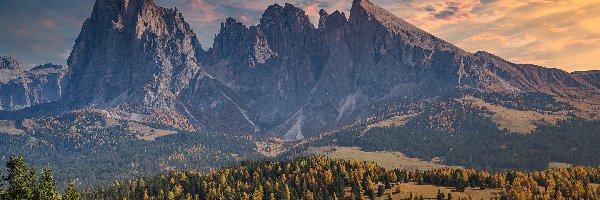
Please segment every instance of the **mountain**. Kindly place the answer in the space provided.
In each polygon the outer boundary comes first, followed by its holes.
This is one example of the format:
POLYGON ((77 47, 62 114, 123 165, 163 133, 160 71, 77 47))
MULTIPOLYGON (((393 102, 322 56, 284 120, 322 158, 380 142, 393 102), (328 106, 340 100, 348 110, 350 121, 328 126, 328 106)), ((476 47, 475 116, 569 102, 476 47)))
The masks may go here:
POLYGON ((72 78, 63 101, 70 109, 91 108, 116 109, 119 115, 137 116, 137 120, 164 123, 165 119, 175 122, 165 124, 190 129, 205 129, 238 132, 255 129, 251 127, 226 125, 222 122, 228 120, 232 122, 236 120, 246 122, 237 105, 235 95, 227 91, 228 89, 216 81, 199 66, 196 60, 196 55, 201 53, 202 49, 195 35, 178 10, 162 8, 149 0, 98 0, 94 6, 91 17, 84 22, 81 32, 74 45, 73 50, 68 60, 69 74, 72 78), (230 113, 223 117, 223 113, 230 113))
POLYGON ((592 71, 583 71, 573 72, 572 74, 576 77, 577 77, 586 81, 597 88, 600 88, 600 70, 596 70, 592 71))
POLYGON ((588 104, 595 105, 600 95, 597 76, 592 72, 571 73, 532 65, 514 64, 487 52, 469 53, 405 21, 367 0, 354 0, 349 15, 336 11, 330 14, 321 9, 319 23, 316 28, 303 10, 291 4, 268 6, 257 25, 247 26, 230 17, 223 22, 211 48, 205 51, 178 10, 159 7, 151 0, 97 0, 91 15, 84 23, 68 60, 68 83, 61 94, 49 100, 36 101, 4 110, 17 110, 37 104, 52 101, 59 102, 46 106, 42 105, 5 115, 35 117, 43 114, 50 107, 57 107, 51 114, 63 113, 71 110, 95 108, 107 110, 121 119, 162 124, 192 130, 209 130, 217 132, 281 137, 292 140, 313 136, 371 117, 388 113, 390 104, 405 104, 424 100, 482 93, 493 96, 506 94, 520 96, 532 93, 538 93, 570 103, 589 118, 588 104), (575 102, 584 101, 586 106, 575 102))
POLYGON ((532 65, 514 64, 487 52, 469 53, 410 24, 366 0, 354 0, 349 18, 339 11, 329 14, 322 9, 318 28, 313 26, 304 12, 291 4, 270 6, 263 15, 258 25, 247 27, 230 17, 222 24, 221 31, 216 37, 213 48, 209 49, 207 55, 200 60, 203 66, 220 81, 242 96, 252 102, 250 113, 255 113, 251 118, 267 133, 288 139, 299 139, 321 133, 375 115, 380 103, 400 99, 408 102, 457 94, 463 91, 477 91, 493 94, 512 94, 539 93, 571 99, 582 99, 600 95, 595 79, 581 78, 558 69, 550 69, 532 65))
POLYGON ((17 60, 10 57, 0 57, 0 111, 14 111, 40 104, 61 100, 67 76, 67 67, 60 65, 47 64, 37 66, 29 70, 25 70, 21 64, 17 60))
POLYGON ((64 169, 63 173, 90 185, 109 180, 114 176, 120 178, 176 168, 204 170, 262 156, 281 158, 301 156, 332 146, 360 147, 367 151, 399 151, 409 156, 451 165, 489 169, 544 169, 551 161, 585 165, 600 165, 597 130, 600 124, 600 73, 596 71, 570 73, 534 65, 513 63, 487 52, 467 52, 405 21, 367 0, 354 0, 350 13, 321 11, 318 25, 313 25, 303 10, 291 4, 275 4, 267 7, 258 24, 248 26, 230 17, 224 20, 211 48, 204 50, 179 10, 159 7, 151 0, 97 0, 90 17, 86 19, 67 62, 68 67, 49 64, 26 70, 14 59, 3 56, 0 65, 0 151, 23 154, 38 165, 51 164, 64 169))

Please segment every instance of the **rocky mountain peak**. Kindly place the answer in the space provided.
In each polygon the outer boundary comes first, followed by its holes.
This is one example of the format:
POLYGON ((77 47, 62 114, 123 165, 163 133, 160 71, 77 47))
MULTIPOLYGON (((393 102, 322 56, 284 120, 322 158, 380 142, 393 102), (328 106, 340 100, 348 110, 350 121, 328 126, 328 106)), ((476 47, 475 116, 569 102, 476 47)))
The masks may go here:
POLYGON ((292 4, 286 3, 283 7, 278 4, 270 5, 265 11, 260 21, 264 28, 270 25, 283 26, 289 26, 293 27, 294 26, 299 25, 303 28, 314 28, 307 14, 301 8, 297 7, 292 4))
POLYGON ((0 111, 14 111, 40 104, 57 101, 61 99, 63 90, 62 89, 65 84, 64 78, 67 72, 67 68, 60 65, 48 64, 36 66, 32 69, 27 71, 23 69, 19 61, 9 57, 0 57, 0 111))
POLYGON ((66 66, 61 65, 57 65, 50 63, 48 63, 46 64, 36 66, 30 70, 32 71, 49 70, 61 70, 66 68, 66 66))
POLYGON ((305 37, 312 37, 315 29, 308 16, 303 10, 291 4, 286 3, 285 6, 280 6, 279 4, 275 4, 268 7, 263 14, 257 27, 261 30, 273 50, 278 53, 284 52, 288 52, 295 47, 306 45, 298 42, 303 42, 305 37))
POLYGON ((347 23, 347 19, 344 13, 337 10, 330 15, 324 10, 320 11, 319 29, 324 29, 330 30, 335 29, 338 27, 342 26, 347 23))
POLYGON ((15 59, 11 57, 5 56, 1 56, 0 59, 0 69, 17 70, 21 70, 23 69, 21 63, 15 59))
POLYGON ((463 51, 453 45, 436 37, 429 33, 411 24, 373 3, 367 0, 354 0, 350 12, 350 18, 349 20, 355 29, 362 29, 366 31, 365 29, 380 29, 398 37, 405 43, 406 43, 430 50, 435 49, 440 50, 463 51))
POLYGON ((97 0, 91 17, 86 20, 76 41, 68 61, 74 83, 69 88, 70 101, 77 106, 109 106, 125 102, 148 105, 155 107, 172 107, 178 93, 189 84, 190 80, 199 69, 196 60, 196 55, 202 50, 194 33, 177 10, 159 7, 151 0, 97 0))

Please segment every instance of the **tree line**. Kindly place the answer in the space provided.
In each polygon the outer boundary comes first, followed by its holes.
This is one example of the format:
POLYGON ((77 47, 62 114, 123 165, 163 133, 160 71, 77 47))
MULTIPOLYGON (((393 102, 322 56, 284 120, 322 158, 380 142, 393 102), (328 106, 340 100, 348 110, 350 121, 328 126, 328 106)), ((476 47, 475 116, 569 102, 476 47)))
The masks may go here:
MULTIPOLYGON (((110 185, 85 190, 82 195, 87 199, 154 199, 161 200, 190 199, 236 199, 259 200, 289 199, 320 200, 349 199, 353 200, 383 198, 393 199, 393 195, 399 192, 396 186, 402 183, 413 182, 420 184, 454 187, 459 192, 471 188, 482 189, 498 189, 502 191, 498 199, 598 199, 600 195, 600 187, 593 186, 600 182, 600 167, 578 167, 527 173, 519 171, 510 171, 494 173, 472 169, 446 168, 421 171, 396 169, 387 170, 371 162, 336 160, 320 157, 310 157, 277 162, 268 161, 256 162, 245 162, 238 166, 228 167, 208 173, 174 171, 160 176, 117 181, 110 185)), ((438 194, 437 199, 454 199, 451 195, 438 194)), ((411 194, 411 199, 424 199, 423 195, 411 194)))
POLYGON ((11 155, 6 164, 6 177, 0 172, 0 199, 21 200, 29 200, 33 199, 40 200, 81 200, 82 198, 81 194, 76 191, 74 183, 70 181, 67 184, 67 188, 62 194, 58 191, 52 170, 49 166, 45 167, 39 172, 33 167, 26 164, 23 157, 11 155))

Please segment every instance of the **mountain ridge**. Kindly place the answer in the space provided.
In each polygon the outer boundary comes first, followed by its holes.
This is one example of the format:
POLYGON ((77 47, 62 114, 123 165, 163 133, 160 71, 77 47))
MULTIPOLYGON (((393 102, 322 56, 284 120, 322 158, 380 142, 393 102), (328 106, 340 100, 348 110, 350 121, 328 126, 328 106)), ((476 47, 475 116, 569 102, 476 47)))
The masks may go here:
MULTIPOLYGON (((291 140, 312 136, 376 115, 387 102, 412 102, 453 95, 472 90, 492 94, 518 94, 539 92, 550 96, 574 101, 597 98, 600 94, 600 79, 595 72, 568 73, 561 70, 529 65, 514 64, 490 53, 484 52, 469 53, 409 23, 367 0, 354 0, 348 17, 337 10, 331 14, 321 9, 319 24, 315 27, 302 9, 290 4, 268 6, 257 25, 247 26, 232 18, 225 19, 212 47, 204 50, 179 10, 159 7, 151 0, 97 0, 91 15, 85 22, 68 61, 67 85, 59 99, 52 99, 53 105, 59 104, 63 113, 69 110, 97 108, 127 113, 157 124, 168 115, 182 122, 176 126, 219 132, 281 137, 291 140)), ((38 116, 44 105, 20 112, 25 116, 38 116)), ((17 114, 4 112, 0 116, 17 114)))
POLYGON ((0 58, 0 111, 16 111, 36 105, 50 102, 57 101, 62 97, 66 83, 67 74, 67 68, 61 65, 47 64, 36 66, 29 70, 25 70, 19 61, 13 58, 4 56, 0 58))

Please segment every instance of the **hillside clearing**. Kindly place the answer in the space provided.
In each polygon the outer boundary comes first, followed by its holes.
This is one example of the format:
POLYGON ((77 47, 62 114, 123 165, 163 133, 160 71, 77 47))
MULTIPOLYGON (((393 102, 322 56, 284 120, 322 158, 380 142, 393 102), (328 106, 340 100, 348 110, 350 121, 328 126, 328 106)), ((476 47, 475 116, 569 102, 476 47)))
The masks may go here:
POLYGON ((314 148, 310 150, 312 154, 319 154, 330 158, 337 159, 352 160, 369 161, 374 162, 383 167, 387 169, 399 169, 416 170, 414 169, 422 170, 437 169, 442 168, 447 166, 438 164, 431 162, 425 161, 415 158, 410 158, 399 152, 391 152, 385 151, 369 152, 363 151, 357 147, 323 147, 319 148, 314 148))
POLYGON ((538 124, 542 123, 555 125, 560 120, 564 120, 568 119, 565 113, 560 113, 554 112, 549 114, 540 112, 511 109, 496 105, 486 102, 482 99, 471 96, 466 96, 457 100, 464 103, 468 103, 474 106, 486 109, 493 113, 491 119, 498 125, 498 129, 502 130, 505 129, 513 133, 530 134, 536 129, 538 124))
POLYGON ((16 135, 20 135, 25 134, 25 131, 20 129, 16 128, 16 123, 15 121, 7 120, 0 120, 0 134, 16 135))
POLYGON ((154 128, 138 123, 133 122, 129 122, 127 130, 132 131, 130 132, 135 133, 135 135, 138 139, 148 141, 153 141, 160 137, 162 137, 170 135, 176 133, 175 131, 159 129, 154 128))
MULTIPOLYGON (((405 199, 409 199, 411 191, 414 196, 418 197, 422 194, 425 199, 435 199, 439 190, 441 192, 447 197, 448 193, 452 194, 453 199, 465 198, 474 200, 498 198, 501 196, 502 189, 488 189, 482 190, 478 188, 468 188, 463 192, 457 192, 454 188, 450 187, 446 187, 430 185, 419 185, 413 182, 403 183, 399 185, 394 185, 392 189, 386 190, 386 195, 389 191, 393 193, 393 199, 396 200, 405 199), (398 187, 400 189, 401 193, 396 193, 398 187)), ((383 196, 376 199, 382 200, 387 199, 387 196, 383 196)))

